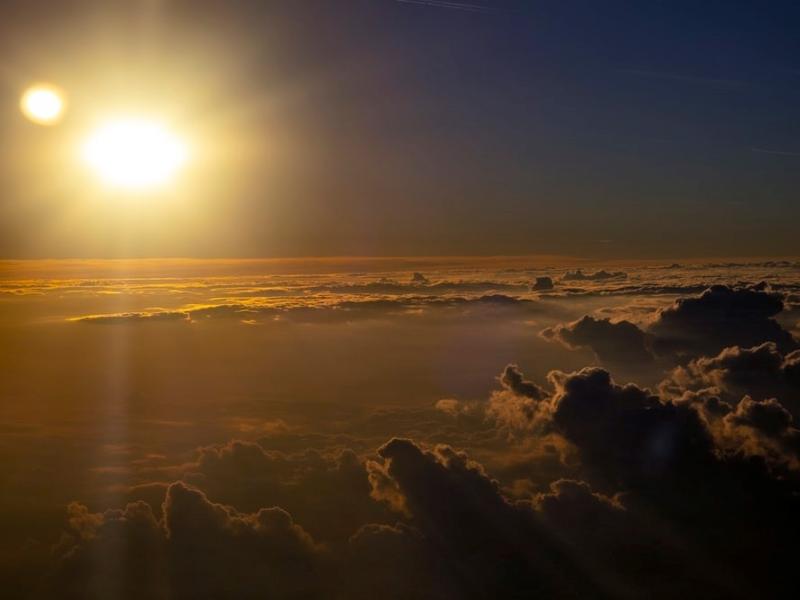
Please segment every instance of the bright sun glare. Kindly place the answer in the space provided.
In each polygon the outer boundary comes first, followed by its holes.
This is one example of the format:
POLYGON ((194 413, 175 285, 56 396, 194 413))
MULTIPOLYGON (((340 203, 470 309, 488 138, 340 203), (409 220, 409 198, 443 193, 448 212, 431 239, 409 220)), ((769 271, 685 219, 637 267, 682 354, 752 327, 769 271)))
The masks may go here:
POLYGON ((61 118, 64 108, 64 103, 63 94, 56 87, 45 84, 40 84, 29 87, 23 94, 20 103, 20 108, 27 118, 38 124, 45 125, 50 125, 56 123, 61 118))
POLYGON ((83 148, 83 159, 104 182, 115 187, 134 189, 148 188, 169 182, 187 161, 189 152, 186 143, 164 126, 156 122, 144 119, 122 119, 109 122, 101 126, 89 136, 83 148))

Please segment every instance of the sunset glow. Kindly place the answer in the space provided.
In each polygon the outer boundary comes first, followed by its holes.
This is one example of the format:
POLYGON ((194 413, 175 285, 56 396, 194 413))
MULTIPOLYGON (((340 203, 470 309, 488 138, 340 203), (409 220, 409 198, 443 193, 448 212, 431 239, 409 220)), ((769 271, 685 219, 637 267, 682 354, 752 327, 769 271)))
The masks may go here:
POLYGON ((163 125, 146 119, 120 119, 105 123, 91 134, 83 147, 82 155, 85 162, 103 182, 115 187, 134 189, 150 188, 169 182, 187 161, 189 154, 187 144, 163 125))
POLYGON ((52 125, 59 121, 63 113, 64 107, 64 102, 63 93, 55 87, 50 85, 42 84, 32 86, 25 91, 20 102, 20 107, 24 115, 30 120, 41 125, 52 125))
POLYGON ((5 3, 0 24, 0 454, 0 600, 475 600, 778 599, 798 597, 797 550, 800 533, 800 58, 800 2, 441 0, 19 0, 5 3))

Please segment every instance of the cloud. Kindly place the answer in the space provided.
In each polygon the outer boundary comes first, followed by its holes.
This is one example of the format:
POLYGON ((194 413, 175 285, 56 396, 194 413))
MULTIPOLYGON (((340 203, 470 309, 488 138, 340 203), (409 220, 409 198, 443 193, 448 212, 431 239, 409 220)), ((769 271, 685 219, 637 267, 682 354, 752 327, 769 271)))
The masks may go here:
POLYGON ((392 525, 372 523, 362 526, 350 539, 346 555, 345 576, 348 581, 346 598, 382 598, 401 600, 408 598, 443 598, 454 597, 449 581, 446 564, 418 530, 402 521, 392 525))
MULTIPOLYGON (((136 303, 87 301, 101 293, 126 294, 120 282, 71 282, 46 294, 71 296, 53 314, 97 313, 113 322, 143 323, 174 319, 178 328, 205 318, 337 323, 399 315, 415 320, 422 312, 467 319, 524 316, 556 303, 568 322, 589 310, 594 315, 552 328, 561 343, 591 347, 604 361, 623 368, 636 361, 649 367, 637 384, 627 384, 604 368, 579 369, 581 357, 552 347, 532 348, 523 341, 532 329, 515 328, 515 343, 485 350, 499 372, 493 393, 486 394, 484 384, 428 376, 430 395, 408 396, 400 406, 362 405, 355 396, 323 407, 300 396, 254 403, 247 391, 259 378, 220 381, 220 398, 229 398, 221 423, 189 393, 186 399, 196 413, 188 421, 171 414, 126 420, 126 452, 90 452, 94 438, 81 437, 80 453, 93 459, 88 473, 102 490, 67 482, 75 473, 64 468, 42 505, 75 498, 51 565, 44 518, 33 527, 7 510, 7 521, 25 536, 42 538, 41 567, 20 569, 19 580, 47 571, 51 576, 42 597, 191 597, 204 595, 361 598, 559 596, 608 597, 784 597, 794 592, 793 550, 798 534, 798 352, 777 339, 701 352, 726 340, 775 337, 774 290, 737 285, 713 293, 726 298, 693 310, 706 316, 690 320, 684 301, 704 298, 708 281, 722 276, 689 265, 673 269, 630 268, 629 278, 557 284, 557 293, 599 297, 589 300, 542 301, 528 291, 532 277, 555 269, 526 269, 515 274, 444 274, 422 265, 430 281, 410 281, 413 268, 403 269, 398 282, 359 275, 247 281, 164 282, 175 302, 137 297, 158 293, 155 282, 128 283, 136 303), (695 294, 656 314, 671 298, 602 301, 600 295, 695 294), (259 440, 235 440, 191 450, 198 441, 226 440, 231 432, 259 440), (110 315, 101 312, 130 306, 165 307, 110 315), (114 471, 114 507, 108 511, 106 484, 114 471), (508 363, 513 347, 530 372, 508 363), (642 385, 658 382, 669 367, 668 380, 655 392, 642 385), (648 316, 674 333, 652 332, 648 316), (670 342, 655 359, 655 339, 670 342), (502 283, 515 289, 491 294, 502 283), (675 370, 672 356, 686 364, 675 370)), ((33 453, 10 473, 47 488, 38 467, 85 432, 69 422, 33 453)), ((355 360, 358 381, 371 380, 364 393, 385 389, 386 382, 355 360)), ((10 448, 25 436, 24 424, 6 423, 10 448)), ((746 280, 790 265, 749 265, 746 280)), ((430 374, 438 374, 439 349, 431 354, 430 374)), ((67 326, 70 335, 88 335, 90 327, 67 326)), ((412 387, 392 368, 392 385, 412 387)), ((471 361, 453 369, 455 373, 473 370, 471 361)), ((24 503, 36 497, 12 490, 24 503)), ((437 344, 446 337, 442 331, 431 334, 437 344)))
POLYGON ((730 439, 735 451, 739 451, 747 455, 764 457, 768 462, 786 466, 794 470, 800 469, 800 430, 794 426, 792 414, 779 402, 773 398, 757 402, 746 396, 736 407, 722 419, 723 440, 730 439))
POLYGON ((546 391, 532 381, 526 380, 516 364, 508 364, 499 378, 502 387, 518 395, 530 398, 534 400, 542 400, 546 395, 546 391))
POLYGON ((485 415, 500 427, 533 435, 556 434, 579 450, 582 463, 585 467, 601 466, 606 485, 621 489, 643 487, 654 476, 661 486, 672 478, 685 479, 688 474, 718 461, 720 455, 739 455, 757 457, 772 466, 779 465, 792 469, 798 469, 798 433, 789 410, 776 399, 754 400, 747 396, 733 403, 719 399, 715 387, 685 392, 681 395, 662 398, 634 384, 618 385, 607 370, 594 367, 567 374, 556 370, 547 375, 554 391, 546 393, 541 387, 535 399, 507 386, 493 393, 485 407, 485 415))
POLYGON ((169 553, 171 580, 183 598, 239 596, 251 596, 255 590, 268 597, 294 597, 319 593, 320 577, 319 548, 308 534, 281 508, 263 508, 254 513, 244 514, 226 506, 210 502, 202 492, 180 483, 173 483, 168 490, 164 505, 164 526, 169 553))
POLYGON ((700 419, 687 407, 664 403, 649 391, 634 384, 617 385, 606 370, 597 368, 586 368, 573 373, 552 372, 548 377, 556 389, 551 399, 553 425, 558 432, 580 449, 582 463, 599 467, 610 484, 618 488, 639 487, 657 481, 659 486, 666 485, 688 472, 699 468, 712 457, 712 442, 700 419))
POLYGON ((447 567, 452 597, 524 597, 534 593, 543 596, 578 597, 596 589, 564 554, 558 543, 541 528, 529 507, 509 502, 501 493, 496 482, 489 478, 481 466, 448 446, 438 446, 427 452, 408 439, 393 439, 378 450, 381 461, 368 464, 374 482, 373 495, 396 507, 398 496, 402 499, 402 509, 447 567))
POLYGON ((202 492, 177 481, 167 488, 163 508, 163 521, 156 519, 149 505, 143 502, 130 503, 125 509, 91 513, 85 506, 75 503, 69 506, 67 533, 56 548, 57 567, 47 582, 49 597, 155 598, 248 597, 258 594, 282 598, 319 593, 320 572, 324 550, 281 508, 264 508, 252 513, 240 513, 230 507, 211 502, 202 492))
POLYGON ((548 410, 549 405, 545 401, 548 396, 548 392, 535 383, 526 379, 516 364, 511 364, 506 366, 503 373, 497 378, 501 385, 501 390, 493 391, 485 408, 485 413, 488 418, 511 430, 525 430, 549 419, 548 414, 540 415, 539 412, 548 410))
POLYGON ((797 442, 797 432, 777 402, 743 400, 736 411, 721 412, 714 425, 705 420, 696 402, 668 403, 635 384, 617 385, 608 372, 597 368, 549 375, 550 393, 529 381, 511 364, 499 378, 504 393, 548 408, 536 414, 580 451, 582 478, 557 478, 544 488, 510 497, 480 464, 447 444, 426 447, 409 439, 392 438, 365 464, 352 454, 288 456, 241 440, 203 449, 188 470, 209 492, 180 481, 163 487, 164 498, 160 514, 140 500, 123 509, 94 513, 78 503, 70 505, 65 535, 54 551, 58 563, 47 582, 48 597, 309 597, 387 598, 430 597, 661 597, 701 593, 713 596, 748 597, 756 581, 762 594, 779 595, 791 586, 790 552, 752 556, 754 540, 766 537, 778 548, 788 550, 795 541, 796 482, 787 485, 751 459, 764 458, 764 447, 774 454, 797 442), (293 513, 268 504, 282 485, 296 486, 297 495, 315 496, 332 507, 325 518, 333 520, 356 512, 351 535, 322 544, 293 513), (359 508, 364 499, 386 508, 377 522, 359 508), (211 499, 210 493, 224 496, 259 508, 242 510, 211 499), (715 426, 729 429, 724 447, 715 426), (326 484, 323 473, 334 474, 326 484))
POLYGON ((489 6, 477 4, 440 0, 394 0, 397 2, 405 4, 410 4, 431 7, 479 13, 491 12, 495 9, 489 6))
POLYGON ((620 501, 637 524, 636 547, 646 554, 651 540, 658 540, 659 552, 667 551, 666 564, 680 556, 706 556, 705 564, 682 564, 682 558, 665 571, 663 562, 648 569, 648 578, 661 584, 666 597, 671 597, 691 578, 698 578, 695 584, 731 597, 755 592, 754 582, 769 586, 777 594, 791 587, 785 554, 755 557, 750 550, 767 538, 779 554, 792 546, 799 529, 792 515, 797 508, 798 475, 780 470, 781 466, 792 468, 797 464, 797 432, 784 408, 774 400, 762 401, 742 400, 735 411, 708 398, 672 403, 634 384, 618 385, 604 369, 587 368, 571 373, 552 372, 548 377, 554 388, 552 396, 543 402, 549 408, 536 412, 540 419, 549 415, 551 428, 579 450, 582 477, 604 488, 625 492, 620 501), (684 584, 668 573, 676 567, 683 574, 684 584))
POLYGON ((56 562, 54 569, 44 582, 43 597, 77 598, 82 597, 111 598, 166 598, 169 587, 164 534, 149 505, 143 502, 135 502, 120 510, 107 510, 102 513, 91 513, 86 506, 76 503, 69 504, 67 526, 64 535, 53 551, 56 562))
POLYGON ((718 355, 711 357, 700 357, 674 369, 660 385, 661 393, 668 397, 679 398, 688 392, 705 392, 718 396, 726 402, 736 404, 745 394, 759 400, 777 397, 796 415, 800 414, 800 349, 784 355, 773 341, 749 348, 735 346, 723 349, 718 355))
POLYGON ((544 276, 546 277, 537 277, 534 283, 530 288, 534 291, 542 291, 551 290, 554 288, 554 284, 552 278, 544 276))
POLYGON ((783 298, 781 294, 768 291, 762 286, 738 288, 715 284, 697 297, 679 298, 672 306, 660 311, 657 318, 648 329, 656 338, 657 349, 663 353, 673 352, 692 355, 709 354, 715 353, 728 346, 740 346, 749 347, 768 341, 775 342, 780 349, 794 349, 797 345, 796 340, 772 318, 783 310, 783 298))
POLYGON ((201 448, 196 461, 185 468, 184 479, 203 491, 210 499, 248 511, 254 511, 263 506, 277 505, 286 508, 319 540, 332 541, 346 540, 363 523, 387 518, 387 512, 369 498, 370 487, 363 461, 350 449, 336 450, 324 453, 308 449, 292 454, 266 450, 262 445, 250 442, 234 440, 226 444, 201 448))
POLYGON ((638 364, 651 362, 654 358, 651 350, 652 338, 634 324, 625 320, 613 322, 609 319, 597 319, 588 315, 576 321, 546 329, 541 332, 544 338, 557 340, 569 348, 590 348, 602 362, 622 362, 638 364))
POLYGON ((442 314, 454 316, 468 316, 471 309, 501 312, 505 310, 535 311, 540 308, 536 301, 502 294, 487 294, 473 297, 449 296, 413 296, 335 299, 320 297, 313 301, 306 300, 302 301, 289 300, 278 303, 257 298, 215 304, 187 305, 175 310, 157 309, 116 313, 86 315, 70 318, 73 322, 102 325, 167 321, 177 321, 191 323, 210 318, 220 318, 286 320, 297 322, 347 322, 357 320, 386 318, 395 316, 414 315, 422 311, 441 310, 442 314))
POLYGON ((612 280, 627 279, 627 273, 621 271, 611 272, 602 270, 592 273, 585 273, 580 269, 571 272, 569 271, 562 276, 562 281, 591 281, 612 280))
POLYGON ((382 278, 376 281, 358 282, 341 282, 313 285, 305 288, 307 292, 346 295, 384 294, 389 295, 413 295, 428 294, 432 295, 455 294, 488 294, 501 292, 508 293, 528 291, 528 287, 525 283, 493 280, 444 280, 432 281, 421 273, 414 273, 410 281, 402 282, 387 278, 382 278))
MULTIPOLYGON (((558 479, 545 490, 516 501, 507 497, 480 465, 447 445, 426 449, 408 439, 393 439, 378 450, 380 460, 368 464, 374 495, 409 520, 410 529, 372 525, 361 534, 372 533, 394 551, 427 558, 435 565, 447 565, 444 572, 429 571, 418 582, 424 586, 430 576, 454 597, 503 597, 536 593, 542 597, 671 597, 701 594, 718 597, 747 597, 755 591, 780 594, 793 586, 788 567, 797 527, 785 528, 797 501, 762 469, 754 471, 736 458, 722 459, 711 451, 711 437, 703 434, 698 444, 692 434, 703 430, 702 422, 690 406, 657 408, 649 394, 634 386, 618 386, 598 369, 567 375, 555 397, 559 426, 579 443, 587 462, 587 475, 599 481, 612 481, 611 474, 627 473, 625 492, 608 495, 596 491, 586 480, 558 479), (601 395, 603 430, 621 433, 624 439, 598 457, 589 456, 597 450, 597 441, 586 432, 599 416, 589 413, 584 424, 577 425, 567 406, 597 393, 601 395), (752 556, 753 543, 765 534, 785 551, 780 558, 752 556), (632 469, 627 465, 639 457, 618 450, 643 450, 656 445, 644 459, 653 470, 632 469), (652 419, 644 434, 632 429, 652 419), (775 513, 760 513, 760 506, 774 506, 775 513), (664 443, 671 432, 675 445, 664 443), (632 424, 625 411, 635 412, 632 424), (743 475, 750 483, 741 489, 743 475), (684 470, 689 482, 679 480, 684 470), (759 483, 755 492, 748 485, 759 483)), ((403 556, 400 568, 408 568, 407 556, 403 556)))
POLYGON ((152 310, 154 311, 129 312, 109 314, 91 315, 84 316, 73 319, 74 321, 98 324, 131 323, 154 322, 187 321, 191 321, 191 314, 187 311, 152 310))
POLYGON ((783 295, 766 290, 766 285, 736 288, 716 284, 698 296, 678 298, 671 306, 659 310, 654 320, 644 329, 626 320, 614 322, 608 319, 598 319, 588 315, 574 322, 555 326, 541 331, 544 338, 558 341, 570 348, 590 347, 601 361, 642 365, 660 357, 673 363, 703 355, 715 354, 727 346, 750 346, 772 341, 778 349, 789 350, 797 347, 797 340, 776 321, 772 318, 783 310, 783 295))

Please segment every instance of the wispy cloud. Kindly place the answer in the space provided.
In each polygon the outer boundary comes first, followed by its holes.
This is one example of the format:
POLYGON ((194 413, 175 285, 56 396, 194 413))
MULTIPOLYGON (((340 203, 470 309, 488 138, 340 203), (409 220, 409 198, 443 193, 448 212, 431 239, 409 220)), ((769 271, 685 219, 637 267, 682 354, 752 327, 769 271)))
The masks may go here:
POLYGON ((751 150, 753 152, 765 154, 777 155, 781 156, 800 157, 800 152, 785 151, 779 150, 766 149, 762 148, 752 147, 751 150))
POLYGON ((678 73, 646 70, 642 69, 616 69, 620 73, 654 79, 668 80, 673 81, 732 88, 744 86, 747 82, 740 80, 687 75, 678 73))
POLYGON ((490 6, 458 2, 454 2, 443 0, 396 0, 397 3, 410 4, 440 8, 483 13, 492 11, 493 10, 490 6))

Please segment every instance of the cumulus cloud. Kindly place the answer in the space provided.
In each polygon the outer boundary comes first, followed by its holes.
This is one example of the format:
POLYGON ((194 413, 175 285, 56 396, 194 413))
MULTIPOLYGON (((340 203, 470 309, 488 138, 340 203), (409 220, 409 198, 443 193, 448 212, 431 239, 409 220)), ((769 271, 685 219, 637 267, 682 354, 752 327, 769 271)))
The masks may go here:
POLYGON ((102 513, 91 513, 86 506, 76 503, 69 504, 67 525, 64 535, 53 552, 57 564, 44 583, 42 597, 85 598, 167 598, 169 589, 163 528, 154 516, 150 506, 143 502, 135 502, 120 510, 107 510, 102 513))
POLYGON ((387 518, 386 512, 369 498, 370 487, 363 461, 352 450, 346 449, 324 453, 309 449, 291 454, 267 450, 257 443, 235 440, 226 444, 201 448, 197 460, 186 467, 183 478, 202 490, 210 499, 248 511, 254 511, 263 506, 277 505, 286 508, 319 540, 332 541, 347 539, 363 522, 387 518))
POLYGON ((800 411, 800 349, 784 354, 773 341, 749 348, 735 346, 723 349, 718 355, 711 357, 702 357, 692 360, 687 365, 676 367, 659 386, 662 393, 668 397, 679 398, 688 392, 702 392, 718 396, 726 402, 735 404, 745 395, 761 400, 777 396, 796 416, 800 411))
POLYGON ((429 279, 425 275, 419 272, 414 272, 410 281, 414 284, 429 284, 429 279))
POLYGON ((542 291, 551 290, 555 287, 553 281, 551 277, 544 276, 542 277, 537 277, 531 288, 534 291, 542 291))
POLYGON ((709 354, 715 354, 727 346, 750 346, 772 341, 779 349, 786 351, 797 348, 797 340, 774 319, 783 310, 783 295, 766 290, 766 286, 754 286, 742 288, 715 285, 696 296, 679 298, 670 306, 658 311, 654 320, 644 329, 626 320, 614 322, 608 319, 598 319, 588 315, 574 322, 555 326, 542 331, 543 336, 573 348, 585 347, 592 349, 601 361, 640 364, 650 362, 657 356, 674 362, 709 354))
MULTIPOLYGON (((624 318, 628 306, 564 299, 569 320, 591 309, 594 315, 550 329, 550 338, 572 347, 590 347, 605 364, 647 364, 647 384, 659 381, 666 366, 672 370, 657 392, 613 378, 606 368, 576 369, 577 357, 539 380, 511 363, 501 371, 494 392, 437 389, 434 396, 408 399, 407 405, 334 410, 305 405, 296 412, 313 423, 336 422, 329 430, 306 430, 275 415, 236 414, 242 404, 225 405, 226 417, 241 424, 238 436, 264 436, 257 442, 238 440, 191 449, 198 438, 208 445, 208 428, 164 443, 156 458, 142 465, 147 435, 130 424, 130 443, 143 446, 137 458, 114 454, 114 467, 131 475, 137 485, 119 492, 123 508, 103 510, 104 500, 93 490, 66 496, 82 500, 69 506, 62 540, 36 549, 37 568, 20 569, 19 580, 47 572, 39 597, 193 598, 198 597, 356 598, 631 597, 788 597, 793 593, 800 468, 797 423, 800 353, 778 324, 780 296, 765 286, 705 287, 720 275, 681 266, 656 273, 632 267, 628 279, 592 275, 557 291, 577 295, 695 293, 656 313, 666 300, 647 298, 651 326, 597 318, 603 312, 624 318), (432 401, 441 392, 470 398, 432 401)), ((406 266, 396 280, 358 275, 296 280, 206 281, 196 287, 170 282, 75 281, 34 293, 84 298, 91 294, 176 294, 175 302, 71 304, 76 313, 155 305, 167 308, 97 315, 95 323, 174 321, 180 325, 206 318, 275 319, 323 323, 437 311, 436 315, 527 315, 553 300, 530 301, 530 280, 536 273, 562 273, 565 268, 465 275, 427 270, 423 281, 406 266)), ((559 360, 559 352, 535 355, 524 350, 522 361, 559 360)), ((21 437, 15 424, 6 425, 12 444, 21 437)), ((22 461, 18 471, 37 473, 22 461)), ((7 588, 8 597, 27 597, 7 588)), ((764 264, 751 269, 790 267, 764 264)))
POLYGON ((738 451, 748 455, 765 457, 767 461, 788 467, 795 470, 800 468, 800 431, 794 425, 792 416, 786 408, 774 398, 761 401, 757 401, 745 396, 739 404, 722 419, 722 439, 738 451))
POLYGON ((651 362, 654 358, 651 350, 652 338, 636 325, 626 320, 614 321, 607 319, 597 319, 588 315, 576 321, 543 330, 541 335, 547 339, 555 339, 569 348, 589 348, 594 352, 598 359, 604 362, 624 362, 637 364, 651 362))
POLYGON ((604 476, 614 485, 624 488, 643 485, 646 481, 658 481, 660 485, 669 485, 673 479, 679 479, 687 468, 698 469, 711 454, 711 442, 707 432, 694 412, 685 407, 663 402, 649 391, 634 384, 620 385, 614 382, 607 371, 599 368, 586 368, 571 374, 553 372, 548 376, 556 389, 551 400, 553 425, 563 436, 580 449, 582 462, 601 467, 604 476))
POLYGON ((187 598, 232 596, 237 597, 252 596, 256 590, 268 597, 295 597, 319 592, 320 578, 319 549, 310 536, 281 508, 263 508, 254 513, 244 514, 226 506, 210 502, 202 492, 176 482, 168 490, 164 505, 164 527, 169 553, 171 580, 180 592, 178 596, 187 598))
POLYGON ((548 419, 546 415, 540 417, 539 412, 548 410, 548 404, 544 401, 548 395, 547 391, 535 383, 526 379, 517 365, 511 364, 506 366, 504 370, 498 378, 502 389, 492 392, 485 409, 487 417, 512 430, 523 430, 536 426, 540 421, 548 419))
POLYGON ((542 400, 546 395, 545 390, 533 382, 526 379, 516 364, 510 364, 505 367, 503 373, 499 376, 499 380, 503 388, 521 396, 527 397, 534 400, 542 400))
POLYGON ((319 593, 321 560, 324 550, 281 508, 263 508, 253 513, 240 513, 233 508, 212 502, 198 490, 177 481, 167 488, 161 522, 156 519, 149 505, 143 502, 130 503, 125 509, 91 513, 85 506, 75 503, 69 506, 67 532, 55 550, 59 563, 46 584, 52 597, 146 598, 251 597, 258 595, 286 598, 319 593))
MULTIPOLYGON (((792 511, 797 510, 797 460, 797 431, 787 411, 775 399, 757 402, 746 398, 735 407, 703 397, 671 403, 634 384, 619 385, 601 368, 588 368, 572 373, 551 372, 552 396, 540 402, 548 408, 534 412, 537 418, 578 449, 583 477, 603 487, 625 493, 619 502, 638 523, 637 545, 644 550, 654 539, 662 550, 669 550, 666 560, 690 549, 710 558, 698 574, 694 565, 681 565, 682 577, 701 577, 703 585, 729 596, 754 592, 753 581, 767 582, 771 589, 782 590, 791 585, 783 570, 787 564, 780 559, 753 557, 750 549, 767 537, 778 548, 790 548, 798 531, 792 511), (738 592, 726 585, 735 580, 742 587, 738 592), (743 576, 731 578, 730 571, 738 571, 743 576)), ((655 581, 670 577, 660 566, 653 566, 648 573, 655 581)))
POLYGON ((780 349, 793 349, 798 344, 791 335, 772 318, 783 310, 783 298, 781 294, 768 291, 762 286, 738 288, 715 284, 697 297, 680 298, 671 306, 660 311, 657 318, 649 328, 649 332, 656 335, 659 351, 695 355, 715 353, 726 347, 735 345, 748 347, 772 340, 780 349))
POLYGON ((549 536, 536 520, 533 510, 510 502, 500 493, 498 484, 487 475, 481 466, 448 446, 439 446, 427 452, 410 440, 393 439, 377 451, 383 462, 368 465, 372 473, 380 473, 381 482, 374 487, 374 496, 395 506, 400 495, 403 509, 426 540, 447 563, 452 597, 522 597, 533 594, 549 597, 579 597, 596 588, 563 552, 557 541, 549 536))
MULTIPOLYGON (((447 597, 668 597, 696 593, 729 597, 752 594, 756 581, 762 593, 779 594, 791 585, 786 558, 751 556, 757 536, 767 536, 779 548, 789 548, 797 532, 791 517, 797 509, 796 483, 776 478, 760 462, 797 446, 798 432, 778 402, 746 400, 718 411, 711 423, 695 401, 668 402, 634 384, 618 385, 604 369, 590 368, 571 373, 552 372, 549 391, 526 379, 517 367, 510 364, 498 378, 505 401, 517 397, 536 406, 529 418, 538 419, 580 452, 582 478, 557 478, 542 490, 532 482, 512 498, 482 465, 447 444, 425 447, 409 439, 391 439, 366 464, 349 451, 327 456, 288 456, 242 441, 202 449, 186 475, 200 488, 179 481, 160 488, 165 496, 159 513, 140 500, 123 509, 94 513, 78 503, 70 506, 65 535, 54 551, 57 563, 46 584, 51 597, 332 597, 364 598, 447 597), (295 502, 293 493, 276 491, 287 484, 332 506, 324 518, 333 520, 354 513, 350 535, 321 543, 296 516, 305 509, 287 511, 271 504, 272 498, 295 502), (364 510, 364 500, 381 508, 376 514, 364 510)), ((527 427, 525 435, 536 437, 546 433, 527 427)))

